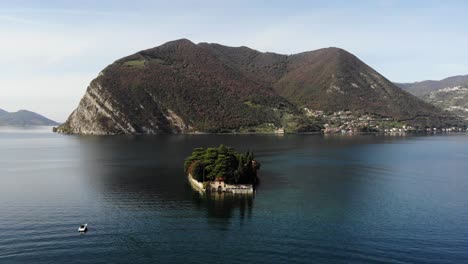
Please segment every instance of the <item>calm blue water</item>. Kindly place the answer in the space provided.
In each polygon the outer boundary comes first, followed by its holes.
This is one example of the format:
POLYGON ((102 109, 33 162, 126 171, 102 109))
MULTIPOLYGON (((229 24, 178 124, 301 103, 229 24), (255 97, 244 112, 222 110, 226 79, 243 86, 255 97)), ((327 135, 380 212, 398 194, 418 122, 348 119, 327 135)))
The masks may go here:
POLYGON ((119 137, 89 137, 67 136, 32 130, 21 131, 9 130, 0 133, 0 263, 218 263, 222 262, 235 263, 468 263, 468 135, 413 137, 294 135, 276 136, 195 135, 191 136, 119 137), (201 196, 190 189, 182 170, 183 160, 195 146, 216 146, 222 143, 243 150, 252 149, 262 163, 261 182, 255 196, 201 196), (87 222, 91 229, 84 236, 77 233, 77 226, 87 222))

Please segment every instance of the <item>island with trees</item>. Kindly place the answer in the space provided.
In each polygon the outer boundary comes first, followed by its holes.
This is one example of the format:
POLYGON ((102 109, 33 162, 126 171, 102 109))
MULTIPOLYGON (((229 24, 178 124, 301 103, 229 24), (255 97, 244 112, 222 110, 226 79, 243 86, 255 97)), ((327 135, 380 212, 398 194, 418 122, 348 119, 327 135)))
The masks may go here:
POLYGON ((184 170, 187 174, 192 187, 202 192, 211 191, 238 193, 250 193, 254 191, 254 188, 258 181, 257 172, 260 168, 261 164, 255 160, 253 152, 249 151, 245 153, 239 153, 232 148, 221 145, 216 148, 195 148, 190 156, 186 158, 184 165, 184 170))

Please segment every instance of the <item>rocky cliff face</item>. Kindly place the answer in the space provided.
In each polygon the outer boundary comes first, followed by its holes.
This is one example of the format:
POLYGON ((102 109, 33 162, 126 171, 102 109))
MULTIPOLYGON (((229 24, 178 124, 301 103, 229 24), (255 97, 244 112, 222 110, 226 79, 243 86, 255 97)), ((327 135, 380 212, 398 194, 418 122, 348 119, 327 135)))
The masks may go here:
POLYGON ((206 43, 194 44, 188 40, 182 39, 120 59, 107 67, 92 81, 78 107, 57 131, 64 133, 89 134, 143 134, 241 131, 272 132, 285 127, 286 132, 309 131, 320 129, 319 121, 308 116, 303 109, 333 111, 349 110, 357 112, 369 113, 404 121, 416 126, 437 126, 458 122, 455 118, 401 90, 354 56, 340 49, 331 48, 289 56, 271 53, 263 53, 244 47, 235 48, 206 43))
POLYGON ((177 133, 194 132, 193 128, 180 117, 170 109, 163 109, 159 108, 157 100, 148 92, 149 97, 155 101, 146 108, 142 104, 133 104, 125 99, 115 99, 113 93, 102 86, 99 78, 91 83, 87 90, 78 107, 70 116, 65 124, 59 127, 59 132, 78 134, 95 134, 102 135, 125 134, 145 134, 168 133, 177 133), (135 118, 135 115, 140 115, 142 118, 135 118))

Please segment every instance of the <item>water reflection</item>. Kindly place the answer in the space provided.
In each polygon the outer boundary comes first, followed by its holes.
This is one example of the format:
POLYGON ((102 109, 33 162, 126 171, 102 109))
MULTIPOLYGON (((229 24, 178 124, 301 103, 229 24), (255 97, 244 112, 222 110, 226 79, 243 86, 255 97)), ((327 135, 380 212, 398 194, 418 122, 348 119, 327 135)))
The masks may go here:
POLYGON ((468 193, 467 160, 468 141, 466 136, 408 137, 292 135, 276 136, 203 135, 197 136, 113 137, 85 137, 27 133, 18 134, 0 133, 1 174, 0 199, 1 263, 52 263, 83 262, 82 255, 91 263, 183 263, 189 259, 200 262, 215 263, 225 259, 239 262, 272 263, 370 263, 431 263, 436 259, 446 263, 459 263, 466 259, 468 211, 464 194, 468 193), (182 170, 183 159, 196 147, 217 146, 222 143, 241 150, 252 149, 263 165, 259 176, 263 179, 254 196, 235 197, 228 194, 201 196, 192 190, 182 170), (80 236, 76 231, 78 223, 89 223, 91 228, 86 236, 80 236), (213 250, 222 249, 222 254, 213 254, 213 250))
POLYGON ((383 167, 372 167, 368 145, 406 140, 405 138, 385 137, 372 135, 356 137, 338 136, 265 136, 240 136, 224 135, 194 136, 179 136, 135 137, 79 137, 82 155, 81 162, 86 171, 86 177, 96 193, 106 202, 114 206, 142 210, 166 211, 163 209, 192 210, 196 210, 211 219, 225 220, 228 224, 231 218, 248 219, 252 216, 254 196, 213 193, 209 195, 201 195, 192 190, 183 171, 183 160, 196 147, 216 146, 223 143, 240 150, 253 149, 264 165, 260 173, 261 184, 258 189, 262 196, 262 202, 270 201, 274 203, 294 205, 302 204, 303 208, 285 208, 284 212, 301 210, 310 214, 310 218, 319 217, 345 222, 358 214, 363 217, 368 216, 371 212, 364 202, 379 196, 379 189, 386 186, 380 181, 375 181, 374 173, 384 178, 388 174, 383 167))
POLYGON ((157 137, 80 137, 82 152, 82 165, 86 171, 86 178, 89 184, 102 199, 113 206, 138 210, 150 210, 171 209, 190 210, 194 206, 201 213, 209 218, 224 219, 229 223, 229 219, 238 215, 241 219, 249 218, 252 214, 254 195, 237 195, 225 193, 216 193, 201 195, 192 190, 183 171, 183 161, 193 148, 199 146, 216 146, 217 143, 211 144, 204 137, 196 138, 201 140, 193 140, 193 137, 177 136, 157 137))
POLYGON ((193 202, 197 207, 197 209, 205 211, 209 218, 215 218, 228 219, 234 216, 235 212, 238 211, 241 219, 247 218, 251 218, 252 214, 253 206, 255 195, 253 194, 238 194, 222 192, 211 192, 203 194, 198 193, 194 194, 193 202))

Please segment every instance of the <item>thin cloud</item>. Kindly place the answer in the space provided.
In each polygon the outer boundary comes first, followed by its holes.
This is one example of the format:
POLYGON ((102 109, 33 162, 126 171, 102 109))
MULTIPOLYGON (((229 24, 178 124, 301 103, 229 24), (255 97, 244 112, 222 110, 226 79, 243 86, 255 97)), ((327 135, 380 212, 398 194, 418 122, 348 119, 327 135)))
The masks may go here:
POLYGON ((6 22, 14 23, 18 24, 31 25, 38 24, 37 21, 35 21, 31 20, 16 16, 4 15, 0 15, 0 20, 6 22))
POLYGON ((80 16, 95 16, 118 17, 135 17, 139 15, 136 13, 128 12, 124 13, 112 11, 102 11, 79 9, 55 8, 14 8, 12 9, 4 9, 3 11, 4 13, 15 14, 41 15, 51 14, 56 15, 62 15, 67 16, 65 15, 80 16))

